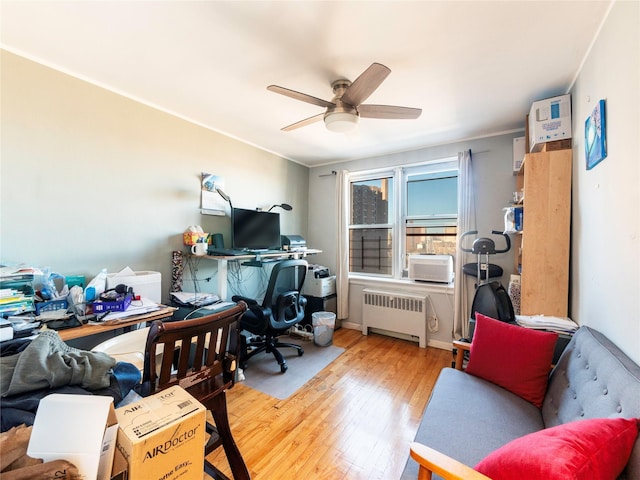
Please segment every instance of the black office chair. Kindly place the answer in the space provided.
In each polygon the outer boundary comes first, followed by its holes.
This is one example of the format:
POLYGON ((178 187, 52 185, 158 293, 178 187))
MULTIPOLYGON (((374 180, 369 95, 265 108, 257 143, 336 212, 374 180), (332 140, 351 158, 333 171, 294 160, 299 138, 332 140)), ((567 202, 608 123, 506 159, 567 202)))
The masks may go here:
POLYGON ((269 282, 264 299, 261 306, 256 300, 240 296, 233 296, 232 300, 236 302, 243 301, 247 303, 249 309, 242 317, 239 323, 239 328, 250 333, 253 337, 245 341, 241 348, 240 359, 240 366, 244 369, 247 365, 247 361, 254 356, 264 351, 273 355, 280 366, 281 373, 285 373, 288 367, 285 359, 277 348, 288 347, 296 349, 299 357, 304 354, 304 350, 298 345, 278 341, 278 336, 284 334, 292 326, 303 320, 305 315, 304 310, 308 300, 300 294, 309 264, 304 260, 284 260, 275 265, 271 273, 269 282))

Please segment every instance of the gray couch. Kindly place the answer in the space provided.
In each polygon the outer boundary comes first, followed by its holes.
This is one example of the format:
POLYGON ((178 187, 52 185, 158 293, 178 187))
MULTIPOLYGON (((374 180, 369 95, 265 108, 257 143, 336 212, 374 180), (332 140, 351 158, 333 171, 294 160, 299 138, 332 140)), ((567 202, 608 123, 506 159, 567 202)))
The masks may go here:
MULTIPOLYGON (((494 450, 521 436, 546 428, 579 419, 611 417, 640 418, 640 368, 601 333, 583 325, 574 335, 551 374, 545 398, 541 409, 494 384, 452 368, 443 369, 436 383, 414 440, 472 467, 494 450)), ((640 438, 637 442, 621 479, 640 480, 640 438)), ((418 479, 418 464, 410 457, 401 478, 401 480, 418 479)))

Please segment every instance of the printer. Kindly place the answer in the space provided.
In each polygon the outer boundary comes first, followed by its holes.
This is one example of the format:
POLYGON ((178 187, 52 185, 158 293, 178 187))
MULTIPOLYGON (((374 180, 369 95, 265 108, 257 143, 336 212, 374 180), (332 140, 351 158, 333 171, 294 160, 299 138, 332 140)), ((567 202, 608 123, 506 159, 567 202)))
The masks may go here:
POLYGON ((306 296, 319 297, 326 297, 336 293, 336 275, 330 275, 329 268, 319 265, 309 264, 302 290, 302 294, 306 296))
POLYGON ((302 236, 298 235, 282 235, 281 240, 282 250, 299 250, 306 249, 306 240, 302 236))

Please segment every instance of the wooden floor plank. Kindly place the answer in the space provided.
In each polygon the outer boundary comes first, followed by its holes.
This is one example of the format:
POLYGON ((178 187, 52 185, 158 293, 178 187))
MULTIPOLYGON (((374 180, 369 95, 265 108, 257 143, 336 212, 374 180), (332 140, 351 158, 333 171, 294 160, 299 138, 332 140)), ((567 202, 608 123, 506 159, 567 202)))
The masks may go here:
MULTIPOLYGON (((278 400, 239 383, 227 393, 230 422, 234 437, 249 469, 253 480, 326 479, 339 480, 398 479, 408 457, 408 445, 413 439, 433 385, 441 369, 451 364, 451 352, 432 348, 420 349, 416 343, 373 334, 364 337, 360 331, 341 328, 334 333, 333 345, 345 348, 345 352, 288 399, 278 400)), ((226 474, 231 475, 222 448, 207 457, 226 474)))

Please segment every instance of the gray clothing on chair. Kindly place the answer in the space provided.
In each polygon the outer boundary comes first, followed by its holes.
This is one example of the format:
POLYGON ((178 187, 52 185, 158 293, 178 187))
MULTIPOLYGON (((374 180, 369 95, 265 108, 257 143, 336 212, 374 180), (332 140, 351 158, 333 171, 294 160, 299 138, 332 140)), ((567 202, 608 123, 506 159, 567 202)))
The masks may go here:
POLYGON ((69 346, 61 340, 57 332, 45 329, 23 351, 15 355, 0 358, 0 396, 5 397, 49 387, 53 388, 68 385, 77 385, 90 390, 105 388, 109 386, 113 367, 116 365, 116 360, 105 353, 80 350, 69 346))

